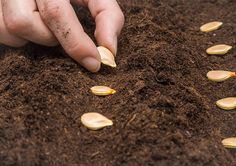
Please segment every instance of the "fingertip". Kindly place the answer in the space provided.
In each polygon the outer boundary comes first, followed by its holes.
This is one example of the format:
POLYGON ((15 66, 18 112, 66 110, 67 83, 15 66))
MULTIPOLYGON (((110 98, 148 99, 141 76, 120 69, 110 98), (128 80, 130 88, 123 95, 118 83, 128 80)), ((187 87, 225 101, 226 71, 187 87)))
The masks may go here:
POLYGON ((78 55, 76 58, 80 64, 88 70, 92 72, 98 72, 100 70, 101 64, 101 58, 96 46, 89 37, 88 40, 83 40, 84 42, 83 46, 81 46, 79 50, 78 55), (85 42, 86 41, 88 42, 85 42))
MULTIPOLYGON (((100 70, 101 64, 101 58, 99 53, 95 45, 92 41, 89 40, 87 40, 91 42, 85 42, 74 51, 69 53, 70 56, 83 66, 83 67, 92 72, 98 72, 100 70)), ((85 39, 84 41, 86 41, 85 39)))
POLYGON ((110 35, 109 33, 105 32, 97 32, 96 30, 95 35, 96 40, 97 38, 97 42, 99 46, 103 46, 107 48, 112 52, 114 56, 116 56, 118 44, 118 39, 117 35, 113 34, 110 35))
POLYGON ((92 72, 97 72, 99 71, 101 66, 101 62, 96 59, 97 58, 91 57, 86 57, 80 61, 80 64, 87 69, 92 72))

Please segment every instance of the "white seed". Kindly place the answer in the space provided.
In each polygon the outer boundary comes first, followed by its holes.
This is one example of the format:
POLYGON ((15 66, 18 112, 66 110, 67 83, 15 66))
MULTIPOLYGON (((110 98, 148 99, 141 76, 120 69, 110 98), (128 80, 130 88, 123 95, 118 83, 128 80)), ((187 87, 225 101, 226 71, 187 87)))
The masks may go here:
POLYGON ((225 98, 217 101, 216 104, 219 108, 226 110, 231 110, 236 108, 236 97, 227 97, 229 98, 225 98))
POLYGON ((216 70, 214 71, 209 71, 207 74, 208 79, 212 81, 219 82, 225 81, 226 80, 231 77, 236 76, 235 72, 227 71, 220 70, 216 70))
POLYGON ((116 93, 116 90, 113 89, 109 87, 105 86, 95 86, 91 88, 90 88, 93 94, 100 96, 104 96, 111 95, 116 93))
POLYGON ((227 138, 223 140, 222 141, 222 145, 223 143, 224 147, 229 148, 236 148, 236 137, 231 137, 233 138, 227 138))
POLYGON ((200 27, 200 30, 203 32, 209 32, 215 30, 216 30, 222 26, 224 24, 222 22, 214 21, 215 22, 210 22, 205 24, 200 27))
POLYGON ((86 113, 81 116, 81 121, 83 125, 92 130, 97 130, 103 128, 107 126, 112 126, 113 124, 113 122, 109 119, 101 114, 94 112, 89 112, 91 113, 86 113))
POLYGON ((211 55, 223 55, 227 53, 228 51, 232 49, 232 46, 227 45, 223 44, 219 44, 221 45, 216 45, 211 47, 206 50, 207 53, 211 55))
POLYGON ((98 46, 100 47, 97 47, 99 53, 101 57, 101 62, 106 65, 113 67, 117 67, 114 56, 111 51, 106 48, 102 46, 98 46))

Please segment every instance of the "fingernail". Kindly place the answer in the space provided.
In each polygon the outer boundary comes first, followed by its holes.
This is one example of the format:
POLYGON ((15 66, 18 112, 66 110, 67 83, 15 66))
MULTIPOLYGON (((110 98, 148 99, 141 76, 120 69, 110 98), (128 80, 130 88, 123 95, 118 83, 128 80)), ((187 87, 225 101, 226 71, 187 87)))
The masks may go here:
POLYGON ((85 67, 87 69, 92 72, 96 72, 99 71, 101 63, 95 58, 91 57, 87 57, 85 58, 81 61, 81 65, 85 67))

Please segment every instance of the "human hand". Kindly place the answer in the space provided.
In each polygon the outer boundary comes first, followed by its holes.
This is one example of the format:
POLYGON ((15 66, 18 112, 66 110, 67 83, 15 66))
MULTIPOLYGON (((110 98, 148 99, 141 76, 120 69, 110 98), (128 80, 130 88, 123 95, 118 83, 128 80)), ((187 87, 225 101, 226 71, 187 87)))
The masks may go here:
POLYGON ((41 0, 0 0, 0 43, 2 43, 14 47, 20 47, 28 43, 29 41, 47 46, 54 46, 60 43, 67 53, 84 67, 93 72, 97 72, 100 68, 101 60, 95 44, 85 32, 76 15, 71 3, 88 7, 96 23, 95 37, 97 41, 98 45, 106 47, 112 51, 115 56, 117 49, 117 38, 124 24, 124 16, 117 3, 116 0, 41 0))

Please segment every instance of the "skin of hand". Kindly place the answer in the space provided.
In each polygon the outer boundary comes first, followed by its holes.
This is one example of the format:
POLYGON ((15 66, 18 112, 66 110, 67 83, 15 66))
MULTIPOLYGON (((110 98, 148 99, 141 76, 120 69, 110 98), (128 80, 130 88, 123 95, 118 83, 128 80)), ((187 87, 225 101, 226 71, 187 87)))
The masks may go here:
POLYGON ((69 55, 75 60, 90 71, 95 72, 99 71, 101 63, 101 59, 95 44, 91 39, 84 31, 82 26, 79 21, 73 8, 72 3, 82 6, 87 7, 90 11, 96 23, 96 29, 94 34, 97 41, 98 45, 106 47, 112 51, 114 55, 116 55, 117 49, 117 39, 124 24, 124 16, 116 0, 0 0, 0 43, 14 47, 19 47, 23 46, 29 42, 32 42, 47 46, 55 46, 60 44, 69 55))

